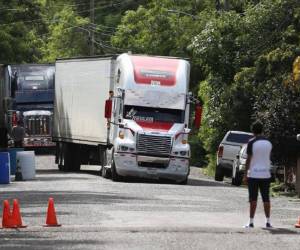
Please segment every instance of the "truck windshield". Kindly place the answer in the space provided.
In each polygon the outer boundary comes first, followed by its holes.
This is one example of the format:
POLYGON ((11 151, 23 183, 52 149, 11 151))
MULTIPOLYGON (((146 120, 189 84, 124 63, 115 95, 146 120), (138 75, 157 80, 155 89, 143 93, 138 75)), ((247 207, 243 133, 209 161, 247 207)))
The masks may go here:
POLYGON ((131 119, 136 121, 152 123, 157 122, 179 123, 183 123, 184 121, 184 111, 182 110, 168 109, 145 107, 126 105, 124 109, 124 118, 127 119, 131 119))
POLYGON ((23 65, 16 65, 12 66, 13 76, 13 77, 16 83, 16 86, 18 91, 27 90, 44 90, 53 89, 54 87, 54 67, 52 66, 43 66, 23 65))
POLYGON ((48 89, 48 80, 44 78, 46 77, 42 75, 26 75, 24 76, 19 76, 18 79, 18 89, 27 90, 43 90, 48 89))

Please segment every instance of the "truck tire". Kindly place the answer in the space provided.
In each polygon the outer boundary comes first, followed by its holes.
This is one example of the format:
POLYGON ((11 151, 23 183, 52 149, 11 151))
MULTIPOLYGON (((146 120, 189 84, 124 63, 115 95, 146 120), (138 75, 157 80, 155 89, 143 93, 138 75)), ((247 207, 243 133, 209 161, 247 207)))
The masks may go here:
POLYGON ((108 163, 107 154, 106 150, 104 150, 100 148, 99 151, 100 149, 100 161, 101 165, 100 176, 102 176, 104 178, 110 178, 111 176, 111 172, 109 168, 105 167, 108 163))
POLYGON ((81 154, 80 145, 75 144, 71 144, 71 152, 70 152, 72 156, 72 162, 71 171, 76 171, 74 172, 80 171, 81 159, 81 154))
POLYGON ((80 169, 80 153, 79 146, 74 144, 65 144, 64 157, 64 171, 79 171, 80 169))
POLYGON ((64 147, 64 162, 63 171, 71 171, 72 165, 72 154, 70 148, 70 144, 65 144, 64 147))
POLYGON ((58 142, 57 141, 56 146, 55 158, 55 162, 58 166, 58 169, 61 171, 65 170, 64 169, 63 159, 64 160, 63 154, 64 156, 63 149, 63 144, 58 142))
POLYGON ((114 182, 118 182, 121 181, 121 176, 117 173, 113 157, 112 155, 111 170, 111 175, 112 179, 114 182))
POLYGON ((220 165, 218 165, 216 166, 215 175, 215 180, 218 181, 223 181, 224 179, 224 174, 222 169, 220 165))

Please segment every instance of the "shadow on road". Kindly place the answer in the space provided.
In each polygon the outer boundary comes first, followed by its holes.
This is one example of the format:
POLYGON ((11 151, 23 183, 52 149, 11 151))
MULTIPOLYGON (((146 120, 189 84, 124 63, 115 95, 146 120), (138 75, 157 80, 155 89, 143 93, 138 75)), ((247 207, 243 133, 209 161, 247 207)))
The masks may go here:
MULTIPOLYGON (((60 239, 54 236, 39 236, 38 232, 36 234, 25 232, 11 232, 13 233, 0 234, 0 240, 5 238, 5 241, 1 245, 1 249, 7 249, 5 250, 13 249, 11 250, 20 249, 24 250, 35 249, 62 249, 60 248, 68 249, 72 249, 76 246, 82 246, 82 240, 78 240, 74 239, 70 240, 66 240, 60 239), (19 241, 23 243, 19 243, 19 241)), ((90 245, 93 246, 100 246, 106 243, 102 240, 90 240, 84 239, 84 246, 88 249, 90 245)))
MULTIPOLYGON (((74 177, 76 176, 68 177, 67 175, 77 173, 90 175, 99 176, 100 179, 101 177, 98 170, 84 170, 84 169, 77 172, 62 172, 57 169, 40 169, 35 172, 40 175, 38 179, 47 180, 54 180, 68 178, 88 179, 89 178, 79 177, 74 177), (66 177, 46 177, 46 174, 62 174, 65 173, 66 177)), ((155 184, 165 184, 182 185, 174 181, 165 179, 149 179, 134 177, 126 177, 122 179, 123 184, 124 183, 134 183, 155 184)), ((217 182, 213 180, 209 179, 198 179, 191 177, 189 177, 188 181, 187 186, 200 186, 221 187, 232 187, 231 185, 225 182, 217 182)))
POLYGON ((263 230, 269 231, 270 234, 279 235, 285 235, 300 234, 300 233, 294 230, 289 229, 285 228, 273 228, 269 229, 267 228, 263 228, 263 230))
MULTIPOLYGON (((128 202, 135 200, 145 201, 146 200, 154 200, 143 197, 135 197, 128 195, 121 195, 118 193, 109 192, 77 191, 32 191, 34 190, 26 191, 9 191, 5 190, 7 191, 0 192, 1 200, 10 200, 22 197, 23 202, 26 207, 47 206, 48 198, 50 197, 54 198, 55 202, 61 205, 64 204, 70 205, 71 204, 110 204, 128 202)), ((0 213, 2 209, 0 206, 0 213)))
POLYGON ((213 181, 214 180, 197 179, 193 178, 189 178, 188 183, 188 185, 193 186, 203 186, 220 187, 232 187, 232 186, 226 183, 213 181))

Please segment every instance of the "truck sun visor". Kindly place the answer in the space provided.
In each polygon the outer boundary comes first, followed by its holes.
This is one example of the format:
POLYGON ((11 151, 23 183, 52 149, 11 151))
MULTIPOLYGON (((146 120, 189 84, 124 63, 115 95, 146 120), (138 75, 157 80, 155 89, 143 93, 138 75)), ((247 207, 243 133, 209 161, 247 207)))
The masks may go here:
POLYGON ((185 94, 181 93, 171 92, 160 91, 150 90, 132 90, 130 89, 125 91, 125 105, 133 105, 137 106, 154 107, 164 108, 175 109, 184 110, 185 106, 185 98, 186 98, 185 94))
POLYGON ((174 86, 176 83, 176 73, 178 68, 179 62, 178 60, 164 58, 156 57, 130 56, 133 63, 134 69, 134 78, 136 83, 139 84, 160 85, 163 86, 174 86))

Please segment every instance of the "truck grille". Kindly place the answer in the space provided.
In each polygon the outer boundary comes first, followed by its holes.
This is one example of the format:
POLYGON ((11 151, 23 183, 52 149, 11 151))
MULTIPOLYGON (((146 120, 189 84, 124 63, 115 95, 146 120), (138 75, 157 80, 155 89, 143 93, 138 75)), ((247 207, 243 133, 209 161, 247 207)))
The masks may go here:
POLYGON ((51 135, 51 131, 50 118, 49 116, 44 116, 40 115, 42 116, 31 116, 26 118, 25 121, 25 126, 27 134, 31 136, 38 135, 51 135))
POLYGON ((157 155, 166 156, 170 155, 172 142, 171 137, 167 136, 161 136, 151 135, 139 134, 138 137, 137 148, 137 152, 142 154, 151 155, 157 155))

